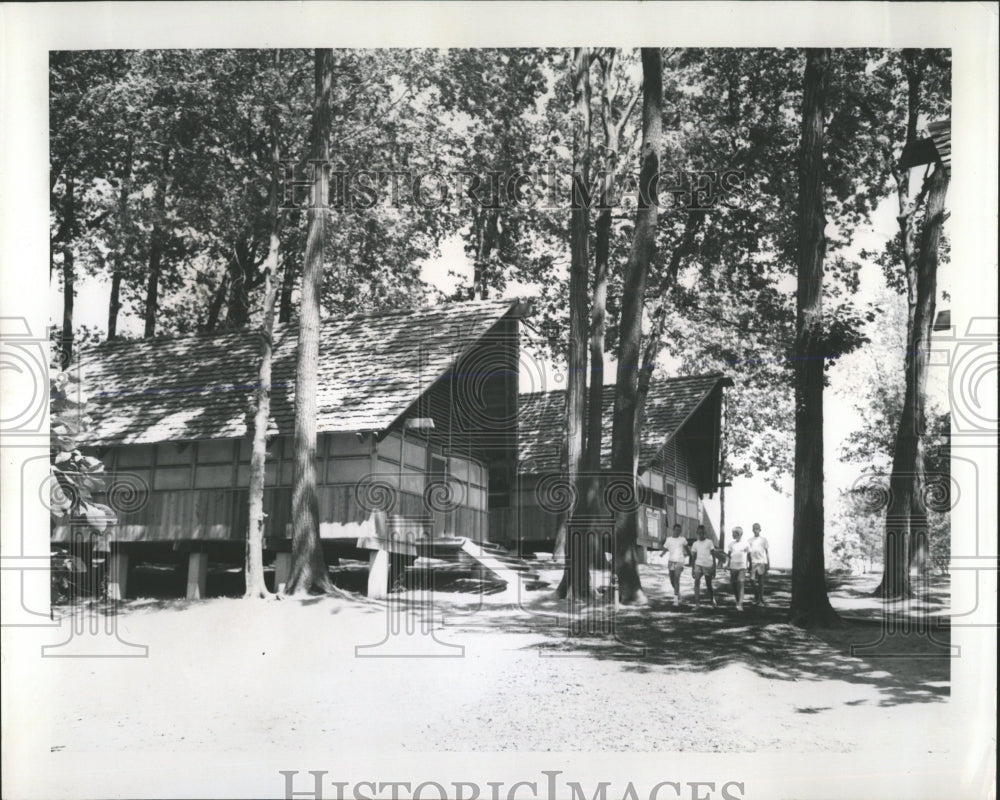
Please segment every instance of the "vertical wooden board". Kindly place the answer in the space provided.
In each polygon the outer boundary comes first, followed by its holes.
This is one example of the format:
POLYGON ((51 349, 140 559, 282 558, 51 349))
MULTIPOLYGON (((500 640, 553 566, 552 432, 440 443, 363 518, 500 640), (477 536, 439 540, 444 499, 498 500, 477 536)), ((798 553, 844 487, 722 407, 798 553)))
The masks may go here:
POLYGON ((488 510, 487 532, 487 539, 492 542, 505 543, 511 538, 508 534, 509 518, 509 508, 505 507, 495 507, 488 510))
POLYGON ((469 508, 459 507, 454 513, 456 520, 456 535, 471 538, 473 538, 472 529, 473 525, 469 508))
POLYGON ((368 516, 356 501, 353 485, 342 485, 338 484, 319 487, 320 523, 328 523, 341 524, 360 521, 368 516))
POLYGON ((447 516, 446 512, 436 510, 432 512, 432 536, 436 537, 445 536, 447 516))
POLYGON ((276 523, 277 506, 278 504, 276 494, 279 490, 272 487, 265 487, 263 498, 263 508, 265 516, 264 525, 264 532, 265 538, 278 538, 284 536, 284 529, 276 523))
POLYGON ((285 487, 278 487, 265 492, 265 511, 268 515, 265 521, 266 536, 276 538, 287 538, 287 527, 291 520, 291 488, 285 487))
POLYGON ((171 540, 179 538, 175 523, 182 510, 180 506, 180 492, 158 491, 150 494, 150 516, 147 528, 147 537, 152 540, 171 540))
POLYGON ((337 515, 337 506, 336 487, 328 485, 317 486, 319 517, 320 524, 325 523, 341 522, 337 515))
POLYGON ((195 515, 198 522, 199 538, 206 539, 222 539, 229 538, 233 525, 232 512, 233 496, 232 492, 224 490, 200 490, 195 493, 195 515))
POLYGON ((167 492, 163 493, 162 501, 164 510, 163 517, 169 533, 167 538, 176 539, 186 539, 195 538, 194 530, 196 521, 194 507, 194 492, 190 490, 185 491, 167 492))
POLYGON ((232 506, 231 517, 233 524, 229 532, 230 538, 239 539, 245 539, 249 526, 249 489, 238 489, 232 493, 232 506))

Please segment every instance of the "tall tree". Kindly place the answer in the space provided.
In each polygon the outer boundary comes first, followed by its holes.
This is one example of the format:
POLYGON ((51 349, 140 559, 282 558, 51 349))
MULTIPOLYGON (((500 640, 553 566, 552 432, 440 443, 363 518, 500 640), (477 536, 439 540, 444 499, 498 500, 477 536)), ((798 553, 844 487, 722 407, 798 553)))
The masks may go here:
POLYGON ((144 319, 144 337, 149 338, 155 334, 159 301, 161 273, 167 244, 166 213, 171 155, 169 147, 164 144, 161 148, 161 157, 160 171, 156 184, 154 199, 154 218, 150 234, 144 319))
MULTIPOLYGON (((597 192, 597 206, 594 236, 593 272, 589 298, 589 383, 586 387, 586 402, 573 403, 572 413, 580 416, 576 425, 584 435, 579 477, 575 481, 578 499, 576 513, 594 518, 601 513, 601 456, 604 434, 604 355, 608 323, 608 299, 614 231, 613 206, 621 175, 624 130, 630 119, 641 92, 639 86, 626 97, 621 90, 629 81, 616 48, 604 48, 590 58, 598 67, 599 110, 601 141, 599 148, 599 162, 593 186, 597 192)), ((585 547, 570 551, 568 571, 577 581, 574 591, 580 598, 589 596, 589 568, 604 564, 604 548, 600 537, 590 536, 585 547)), ((580 196, 579 186, 592 188, 584 173, 573 191, 573 203, 587 205, 588 220, 592 196, 580 196)), ((577 308, 571 298, 570 309, 570 348, 574 347, 573 315, 585 312, 586 300, 577 308)), ((588 370, 586 360, 575 364, 582 390, 588 370)), ((577 276, 577 286, 584 280, 587 276, 577 276)), ((571 261, 571 297, 574 266, 571 261)), ((571 381, 574 368, 569 372, 571 381)))
MULTIPOLYGON (((923 568, 928 551, 928 516, 924 501, 924 432, 926 428, 926 394, 929 354, 937 293, 937 272, 949 176, 942 163, 938 162, 925 175, 916 198, 910 196, 910 170, 900 165, 893 170, 897 188, 899 234, 894 249, 902 268, 907 302, 907 313, 903 401, 892 449, 892 469, 890 477, 890 501, 885 520, 884 574, 875 594, 888 598, 906 597, 912 593, 910 577, 911 567, 923 568)), ((924 100, 926 73, 937 71, 939 75, 930 75, 930 94, 940 80, 945 56, 941 53, 906 50, 900 55, 906 83, 905 149, 916 146, 919 116, 929 106, 934 109, 934 99, 924 100)))
MULTIPOLYGON (((567 361, 566 422, 566 480, 571 485, 576 486, 583 452, 586 389, 587 347, 588 279, 590 269, 590 203, 586 193, 590 180, 591 140, 591 87, 590 78, 591 56, 588 48, 574 48, 572 63, 573 102, 575 118, 570 218, 569 333, 567 361)), ((587 597, 589 591, 589 566, 586 541, 566 540, 566 567, 565 588, 577 598, 587 597)), ((563 515, 560 527, 565 528, 571 510, 563 515)), ((566 537, 566 530, 560 530, 557 536, 566 537)))
POLYGON ((109 299, 107 339, 111 340, 117 337, 117 327, 121 304, 121 287, 125 269, 126 253, 128 245, 127 234, 129 223, 129 198, 132 187, 132 178, 134 139, 131 133, 128 138, 120 182, 115 233, 112 238, 114 253, 113 261, 112 282, 109 299))
POLYGON ((823 400, 825 353, 822 307, 826 217, 824 211, 823 152, 829 50, 809 49, 806 55, 801 122, 801 145, 799 171, 797 319, 795 357, 795 462, 792 588, 790 612, 792 622, 805 627, 834 625, 839 619, 828 599, 825 580, 824 547, 823 400))
MULTIPOLYGON (((278 206, 279 172, 281 165, 281 153, 277 127, 276 110, 272 107, 269 114, 271 131, 272 161, 269 201, 270 224, 268 254, 263 267, 264 292, 262 306, 262 322, 260 331, 261 349, 257 386, 254 395, 253 437, 250 470, 247 548, 245 573, 246 577, 245 596, 249 598, 267 598, 271 596, 265 585, 263 568, 264 496, 267 428, 269 423, 273 348, 273 330, 277 290, 276 276, 280 246, 280 223, 278 206)), ((280 68, 280 51, 274 51, 274 72, 280 68)))
POLYGON ((553 51, 533 49, 455 49, 444 54, 438 62, 418 63, 418 70, 428 72, 435 91, 427 97, 440 116, 434 123, 450 131, 452 135, 436 135, 439 151, 450 163, 450 169, 468 174, 461 207, 451 220, 439 213, 440 223, 449 223, 461 234, 472 269, 471 281, 460 280, 455 297, 480 299, 504 290, 512 274, 524 267, 530 238, 540 221, 527 204, 521 204, 515 177, 526 175, 534 159, 542 152, 543 132, 538 128, 536 106, 546 103, 547 76, 554 79, 553 51))
POLYGON ((588 476, 596 479, 588 481, 582 492, 585 507, 594 507, 603 435, 603 416, 604 352, 606 344, 610 264, 613 232, 612 203, 622 166, 623 133, 641 92, 638 88, 626 99, 621 94, 624 77, 616 70, 621 64, 617 49, 607 48, 598 54, 597 59, 600 66, 600 97, 603 162, 599 180, 600 192, 595 224, 594 264, 590 316, 590 363, 587 405, 586 438, 583 467, 588 476))
POLYGON ((642 331, 643 301, 649 267, 654 252, 658 211, 658 178, 662 140, 662 57, 659 48, 643 48, 641 52, 643 83, 642 129, 640 157, 639 193, 632 244, 624 275, 619 333, 618 364, 612 434, 612 472, 617 476, 632 476, 622 488, 615 512, 615 565, 620 598, 623 603, 645 603, 637 566, 636 545, 638 530, 638 499, 635 481, 635 425, 637 405, 637 388, 642 331))
POLYGON ((316 49, 315 54, 315 92, 312 132, 311 158, 315 166, 312 197, 308 209, 308 235, 303 271, 299 316, 295 398, 294 402, 295 420, 294 448, 295 462, 292 502, 292 566, 285 592, 290 595, 330 591, 331 585, 319 537, 319 520, 315 465, 317 433, 317 376, 319 356, 320 297, 324 273, 323 268, 329 183, 327 171, 332 115, 334 56, 332 49, 316 49))
POLYGON ((75 194, 75 180, 72 175, 66 178, 63 206, 63 232, 62 259, 63 295, 63 317, 61 343, 62 355, 61 367, 67 369, 73 357, 73 326, 74 304, 76 289, 74 257, 74 241, 77 228, 75 194))

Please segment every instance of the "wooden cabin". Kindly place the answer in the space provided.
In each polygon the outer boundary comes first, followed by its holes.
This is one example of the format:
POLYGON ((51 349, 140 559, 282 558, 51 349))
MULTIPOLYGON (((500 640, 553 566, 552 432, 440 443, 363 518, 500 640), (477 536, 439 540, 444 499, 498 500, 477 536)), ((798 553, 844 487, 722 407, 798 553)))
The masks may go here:
MULTIPOLYGON (((659 549, 672 524, 680 523, 686 537, 694 537, 697 524, 705 524, 713 541, 718 539, 700 499, 719 488, 723 391, 733 380, 720 374, 654 380, 650 386, 638 458, 640 559, 648 549, 659 549)), ((515 501, 518 517, 516 527, 522 553, 551 550, 565 509, 564 452, 565 422, 565 390, 521 394, 518 437, 519 465, 515 501)), ((610 475, 612 418, 615 386, 605 384, 602 408, 604 435, 602 439, 601 467, 605 488, 610 475)), ((613 511, 604 503, 598 516, 613 519, 613 511)))
POLYGON ((951 171, 951 117, 930 122, 926 125, 927 135, 911 142, 905 146, 898 162, 899 168, 908 170, 920 166, 938 163, 944 168, 950 177, 951 171))
MULTIPOLYGON (((482 541, 508 524, 516 479, 519 321, 526 307, 518 301, 492 300, 378 314, 328 318, 321 323, 316 457, 321 537, 326 555, 366 555, 365 550, 387 549, 386 536, 397 542, 456 535, 482 541)), ((110 531, 118 593, 124 596, 128 558, 171 551, 189 554, 188 596, 204 596, 207 559, 213 553, 242 560, 248 524, 248 495, 253 391, 257 386, 260 334, 247 329, 223 333, 109 342, 81 354, 80 366, 92 421, 87 444, 101 457, 111 478, 106 500, 119 517, 110 531)), ((275 330, 271 409, 264 498, 266 549, 276 553, 278 574, 289 565, 297 327, 285 324, 275 330)), ((52 541, 65 543, 74 536, 69 526, 54 526, 52 541)))

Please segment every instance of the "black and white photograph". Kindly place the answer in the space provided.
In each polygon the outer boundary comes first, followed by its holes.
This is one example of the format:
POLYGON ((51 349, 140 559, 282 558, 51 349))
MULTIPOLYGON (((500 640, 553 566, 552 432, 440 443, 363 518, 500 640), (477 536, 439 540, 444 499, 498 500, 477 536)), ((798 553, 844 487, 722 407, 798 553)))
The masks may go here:
POLYGON ((4 798, 257 797, 353 800, 710 800, 995 797, 997 502, 997 3, 313 3, 69 3, 0 5, 0 479, 3 550, 3 794, 4 798))

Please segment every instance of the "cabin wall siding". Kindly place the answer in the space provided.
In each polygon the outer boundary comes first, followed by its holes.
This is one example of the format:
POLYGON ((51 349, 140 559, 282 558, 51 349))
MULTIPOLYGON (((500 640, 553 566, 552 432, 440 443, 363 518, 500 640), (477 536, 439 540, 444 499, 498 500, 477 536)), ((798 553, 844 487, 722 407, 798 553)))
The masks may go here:
MULTIPOLYGON (((673 523, 680 522, 684 537, 693 538, 698 524, 702 521, 704 512, 697 487, 691 476, 686 446, 671 439, 648 469, 639 475, 638 482, 644 499, 638 517, 638 542, 642 547, 659 548, 673 523)), ((560 513, 541 506, 537 494, 545 492, 540 483, 560 479, 558 473, 543 476, 521 474, 515 496, 516 512, 514 523, 515 529, 510 538, 511 543, 521 540, 540 547, 547 547, 554 543, 560 520, 560 513)), ((611 513, 603 504, 599 514, 611 518, 611 513)))
MULTIPOLYGON (((434 436, 396 429, 377 442, 372 434, 319 433, 315 460, 321 536, 325 538, 369 534, 374 507, 385 511, 396 529, 417 535, 426 534, 464 536, 483 542, 490 531, 491 473, 483 455, 496 459, 505 435, 492 429, 478 442, 470 429, 450 431, 451 418, 439 425, 443 412, 437 412, 434 436), (458 488, 451 503, 431 503, 427 495, 428 484, 433 479, 449 481, 458 488), (387 505, 373 504, 364 485, 375 480, 389 490, 387 505), (444 469, 441 475, 431 475, 435 464, 444 469)), ((114 479, 139 488, 143 500, 127 511, 118 510, 118 523, 112 529, 114 540, 128 542, 226 540, 245 540, 248 523, 249 439, 110 447, 101 457, 114 479)), ((291 488, 294 476, 294 444, 291 436, 275 436, 268 442, 265 467, 265 540, 273 545, 290 536, 291 488)), ((486 398, 499 391, 503 396, 483 413, 490 420, 507 408, 508 376, 487 375, 486 398)), ((469 396, 470 388, 446 387, 438 390, 439 397, 469 396)), ((53 529, 54 540, 68 536, 68 531, 53 529)), ((505 457, 513 460, 513 444, 505 457)), ((483 377, 470 374, 461 379, 483 377)))

